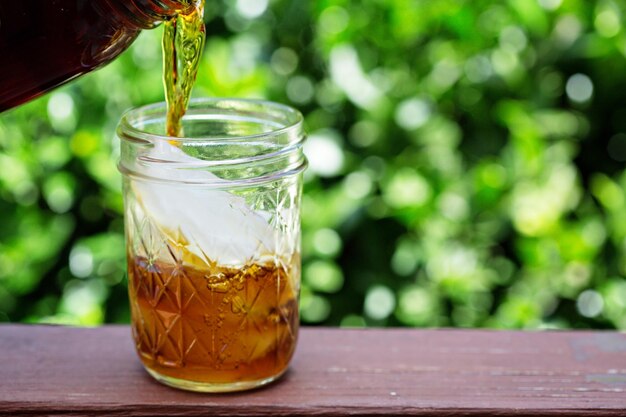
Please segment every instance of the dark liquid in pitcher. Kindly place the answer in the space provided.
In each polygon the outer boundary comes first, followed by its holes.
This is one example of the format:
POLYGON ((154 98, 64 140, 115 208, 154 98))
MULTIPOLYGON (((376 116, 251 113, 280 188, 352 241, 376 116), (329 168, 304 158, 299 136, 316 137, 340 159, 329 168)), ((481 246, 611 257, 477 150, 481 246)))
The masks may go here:
POLYGON ((139 28, 123 23, 122 17, 113 12, 106 0, 0 0, 0 112, 16 106, 44 93, 58 85, 107 63, 129 46, 139 32, 139 28))

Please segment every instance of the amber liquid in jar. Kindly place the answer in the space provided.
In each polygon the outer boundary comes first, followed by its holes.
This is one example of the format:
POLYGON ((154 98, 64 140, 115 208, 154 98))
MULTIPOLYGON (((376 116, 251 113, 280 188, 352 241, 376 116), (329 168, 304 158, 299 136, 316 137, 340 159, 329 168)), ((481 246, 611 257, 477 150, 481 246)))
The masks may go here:
POLYGON ((210 384, 226 384, 257 381, 276 377, 285 371, 295 348, 298 328, 297 290, 286 267, 273 264, 251 264, 238 268, 229 268, 213 264, 199 268, 194 266, 169 264, 162 261, 151 262, 141 257, 129 258, 129 288, 134 338, 141 360, 146 368, 159 376, 210 384))

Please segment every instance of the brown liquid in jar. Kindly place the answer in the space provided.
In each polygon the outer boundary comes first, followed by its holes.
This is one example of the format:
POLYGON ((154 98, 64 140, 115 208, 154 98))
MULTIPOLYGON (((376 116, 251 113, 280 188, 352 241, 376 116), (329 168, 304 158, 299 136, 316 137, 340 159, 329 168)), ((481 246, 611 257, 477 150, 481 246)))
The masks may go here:
POLYGON ((131 304, 133 334, 141 360, 148 369, 165 376, 203 383, 229 383, 260 380, 278 375, 286 369, 295 348, 298 328, 297 288, 285 266, 251 264, 238 268, 231 268, 214 265, 201 269, 187 265, 175 265, 158 261, 151 263, 143 257, 129 258, 129 292, 131 304))

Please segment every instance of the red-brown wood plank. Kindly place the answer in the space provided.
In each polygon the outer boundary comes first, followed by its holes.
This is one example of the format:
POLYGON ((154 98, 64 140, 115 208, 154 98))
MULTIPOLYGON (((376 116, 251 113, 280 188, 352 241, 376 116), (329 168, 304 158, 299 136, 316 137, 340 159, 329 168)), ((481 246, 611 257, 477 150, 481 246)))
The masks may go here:
POLYGON ((3 325, 0 329, 0 415, 121 415, 136 416, 159 415, 193 416, 286 415, 319 416, 342 415, 488 415, 511 416, 570 415, 626 415, 626 335, 614 332, 502 332, 478 330, 355 330, 306 328, 302 330, 298 349, 290 370, 282 380, 266 388, 250 392, 224 395, 187 393, 163 386, 152 380, 142 369, 133 349, 128 326, 110 326, 90 329, 43 326, 3 325))

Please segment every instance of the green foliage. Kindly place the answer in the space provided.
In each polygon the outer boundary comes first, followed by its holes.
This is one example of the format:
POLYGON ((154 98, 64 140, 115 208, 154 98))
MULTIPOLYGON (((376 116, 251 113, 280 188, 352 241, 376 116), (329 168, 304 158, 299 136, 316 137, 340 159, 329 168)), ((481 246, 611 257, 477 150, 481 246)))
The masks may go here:
MULTIPOLYGON (((472 1, 454 0, 272 1, 267 11, 258 6, 265 2, 207 0, 208 36, 195 94, 199 96, 262 97, 300 107, 307 119, 309 165, 303 203, 303 258, 302 321, 347 326, 487 326, 507 328, 586 327, 626 329, 626 130, 626 29, 623 24, 626 6, 619 1, 542 0, 472 1)), ((116 169, 117 145, 112 132, 124 109, 162 99, 159 29, 143 33, 129 51, 109 66, 26 105, 0 115, 0 320, 93 324, 128 321, 119 176, 116 169)))

